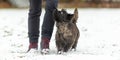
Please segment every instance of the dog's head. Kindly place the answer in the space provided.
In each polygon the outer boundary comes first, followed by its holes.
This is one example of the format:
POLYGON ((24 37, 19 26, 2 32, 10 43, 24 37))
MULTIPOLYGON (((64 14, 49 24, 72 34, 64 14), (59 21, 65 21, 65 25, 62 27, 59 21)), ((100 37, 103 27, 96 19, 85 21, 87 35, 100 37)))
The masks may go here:
POLYGON ((78 17, 78 12, 77 7, 74 11, 74 13, 72 14, 67 13, 65 9, 63 9, 60 11, 59 12, 56 8, 53 13, 53 17, 56 22, 56 25, 59 31, 57 32, 61 33, 68 32, 69 34, 71 27, 74 25, 72 24, 76 24, 78 17))
POLYGON ((60 11, 59 12, 56 8, 53 13, 53 17, 57 23, 60 22, 69 22, 76 23, 78 18, 78 12, 77 8, 74 10, 74 14, 71 14, 67 13, 65 9, 63 9, 60 11))

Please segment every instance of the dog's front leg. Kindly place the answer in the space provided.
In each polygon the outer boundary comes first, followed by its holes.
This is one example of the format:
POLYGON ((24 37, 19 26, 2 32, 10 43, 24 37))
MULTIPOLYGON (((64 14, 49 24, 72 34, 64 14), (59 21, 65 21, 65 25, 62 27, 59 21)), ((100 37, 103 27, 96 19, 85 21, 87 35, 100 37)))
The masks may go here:
POLYGON ((78 41, 80 34, 78 29, 78 32, 76 36, 75 41, 72 47, 72 50, 76 51, 76 49, 78 41))
POLYGON ((57 51, 58 54, 62 54, 63 52, 63 48, 65 44, 60 40, 58 41, 56 41, 57 51))
POLYGON ((67 43, 64 48, 64 52, 67 52, 71 47, 73 43, 71 40, 71 42, 67 42, 67 43))

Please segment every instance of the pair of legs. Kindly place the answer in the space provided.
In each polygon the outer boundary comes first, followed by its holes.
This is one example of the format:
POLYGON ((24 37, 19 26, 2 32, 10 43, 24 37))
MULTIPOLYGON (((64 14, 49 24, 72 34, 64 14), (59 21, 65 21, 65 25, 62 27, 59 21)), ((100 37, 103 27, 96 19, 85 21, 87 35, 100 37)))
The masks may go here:
MULTIPOLYGON (((34 48, 35 47, 35 49, 37 45, 35 44, 38 43, 39 35, 40 30, 39 32, 40 22, 40 18, 42 7, 42 0, 29 0, 30 4, 29 14, 28 21, 28 35, 30 44, 31 44, 29 48, 34 48), (34 46, 32 46, 33 44, 34 46)), ((50 39, 52 35, 53 30, 54 22, 53 18, 52 13, 55 8, 57 8, 58 0, 46 0, 45 13, 43 21, 41 33, 41 39, 42 37, 41 41, 43 39, 44 40, 43 38, 45 38, 45 40, 51 40, 50 39)))

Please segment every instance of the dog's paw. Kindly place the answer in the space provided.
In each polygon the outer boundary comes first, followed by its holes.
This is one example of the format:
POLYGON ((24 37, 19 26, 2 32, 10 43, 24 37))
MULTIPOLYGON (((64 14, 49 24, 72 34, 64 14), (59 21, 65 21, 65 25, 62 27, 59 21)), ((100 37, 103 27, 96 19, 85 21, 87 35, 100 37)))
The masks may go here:
POLYGON ((63 51, 58 51, 57 54, 63 54, 63 51))
POLYGON ((76 51, 76 49, 72 48, 74 49, 69 50, 72 51, 76 51))

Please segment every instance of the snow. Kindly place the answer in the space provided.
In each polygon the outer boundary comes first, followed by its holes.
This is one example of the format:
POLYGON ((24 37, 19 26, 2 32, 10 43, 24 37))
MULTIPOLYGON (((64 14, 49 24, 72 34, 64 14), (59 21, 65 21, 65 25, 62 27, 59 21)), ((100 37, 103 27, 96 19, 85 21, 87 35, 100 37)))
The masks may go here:
MULTIPOLYGON (((50 54, 46 55, 41 55, 39 50, 35 53, 26 53, 28 48, 29 43, 28 39, 27 30, 27 23, 28 13, 28 9, 0 9, 0 60, 75 60, 73 59, 78 60, 119 60, 120 52, 120 14, 120 9, 92 9, 88 8, 84 9, 79 8, 79 18, 77 24, 80 31, 80 37, 78 42, 77 51, 70 51, 64 54, 58 55, 56 51, 55 40, 54 35, 55 37, 56 26, 54 29, 53 35, 50 44, 50 54)), ((44 12, 44 8, 43 11, 40 19, 41 19, 40 26, 42 23, 44 12)), ((73 12, 74 9, 68 9, 66 10, 70 13, 74 13, 73 12)), ((40 40, 39 41, 40 43, 40 40)))

